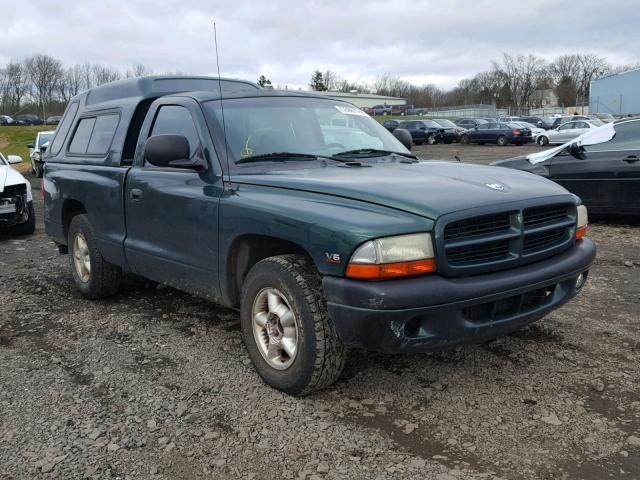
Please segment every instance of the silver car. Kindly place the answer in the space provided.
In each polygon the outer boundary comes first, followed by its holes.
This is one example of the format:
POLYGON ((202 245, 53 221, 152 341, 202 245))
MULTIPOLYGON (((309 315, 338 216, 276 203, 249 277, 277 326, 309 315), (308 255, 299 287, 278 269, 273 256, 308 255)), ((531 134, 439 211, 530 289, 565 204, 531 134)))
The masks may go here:
POLYGON ((541 146, 544 146, 550 144, 563 144, 585 133, 602 125, 602 122, 590 120, 578 120, 565 123, 554 129, 548 130, 541 134, 536 139, 536 143, 541 146))

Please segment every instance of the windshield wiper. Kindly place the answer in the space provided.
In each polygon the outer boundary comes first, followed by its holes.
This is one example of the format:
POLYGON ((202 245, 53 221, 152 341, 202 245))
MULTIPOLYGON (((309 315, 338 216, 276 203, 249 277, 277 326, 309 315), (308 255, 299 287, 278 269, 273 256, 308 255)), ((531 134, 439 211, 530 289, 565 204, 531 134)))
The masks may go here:
POLYGON ((284 162, 290 159, 309 161, 316 160, 320 158, 338 161, 340 160, 330 157, 321 155, 313 154, 290 152, 272 152, 270 153, 262 154, 245 157, 240 159, 234 163, 238 164, 265 161, 279 161, 284 162))
POLYGON ((366 148, 361 148, 342 152, 332 155, 332 158, 347 156, 355 155, 374 156, 379 156, 390 155, 394 154, 413 159, 417 159, 417 157, 410 153, 406 153, 384 150, 380 149, 366 148))

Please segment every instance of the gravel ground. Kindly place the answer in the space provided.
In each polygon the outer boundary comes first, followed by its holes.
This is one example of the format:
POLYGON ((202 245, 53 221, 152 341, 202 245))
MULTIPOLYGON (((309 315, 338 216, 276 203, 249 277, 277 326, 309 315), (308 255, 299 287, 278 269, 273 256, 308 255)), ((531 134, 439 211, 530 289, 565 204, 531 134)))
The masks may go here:
MULTIPOLYGON (((237 313, 170 289, 130 277, 116 297, 99 301, 84 301, 73 287, 65 255, 60 257, 39 223, 35 236, 0 239, 0 479, 69 478, 222 478, 391 479, 424 478, 440 480, 479 479, 640 479, 640 226, 598 223, 589 230, 600 250, 585 290, 576 300, 526 329, 489 343, 432 355, 388 356, 352 351, 343 376, 331 389, 302 399, 288 397, 263 385, 251 366, 242 343, 237 313)), ((417 148, 421 156, 481 161, 512 156, 538 147, 475 147, 451 145, 417 148)), ((42 216, 38 181, 31 177, 39 220, 42 216)))

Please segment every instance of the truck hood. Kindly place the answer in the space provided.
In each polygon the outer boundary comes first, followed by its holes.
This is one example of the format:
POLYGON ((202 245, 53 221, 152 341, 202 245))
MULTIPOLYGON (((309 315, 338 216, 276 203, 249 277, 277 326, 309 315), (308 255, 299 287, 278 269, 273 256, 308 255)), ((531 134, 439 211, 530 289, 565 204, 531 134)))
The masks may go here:
POLYGON ((230 177, 231 182, 299 190, 349 198, 386 206, 405 211, 435 220, 441 215, 472 208, 551 196, 564 195, 572 202, 574 197, 559 185, 536 175, 511 169, 453 162, 424 161, 412 164, 403 163, 375 164, 370 167, 343 167, 332 165, 320 168, 279 170, 256 174, 235 174, 230 177))

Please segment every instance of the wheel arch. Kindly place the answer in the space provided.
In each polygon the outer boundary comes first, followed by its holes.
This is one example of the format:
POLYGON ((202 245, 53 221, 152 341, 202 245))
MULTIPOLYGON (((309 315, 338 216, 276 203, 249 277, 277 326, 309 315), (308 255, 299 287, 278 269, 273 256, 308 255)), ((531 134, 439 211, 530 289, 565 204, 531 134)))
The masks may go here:
POLYGON ((243 283, 248 273, 255 264, 268 257, 287 254, 298 254, 303 255, 309 259, 313 265, 317 267, 312 255, 298 243, 282 238, 259 234, 243 234, 234 239, 227 251, 224 258, 223 263, 226 272, 222 277, 223 295, 231 307, 238 307, 240 303, 240 296, 243 283))
POLYGON ((86 214, 87 211, 83 203, 77 200, 68 198, 64 200, 61 213, 62 216, 61 221, 63 227, 63 231, 65 240, 67 239, 71 222, 74 217, 81 214, 86 214))

